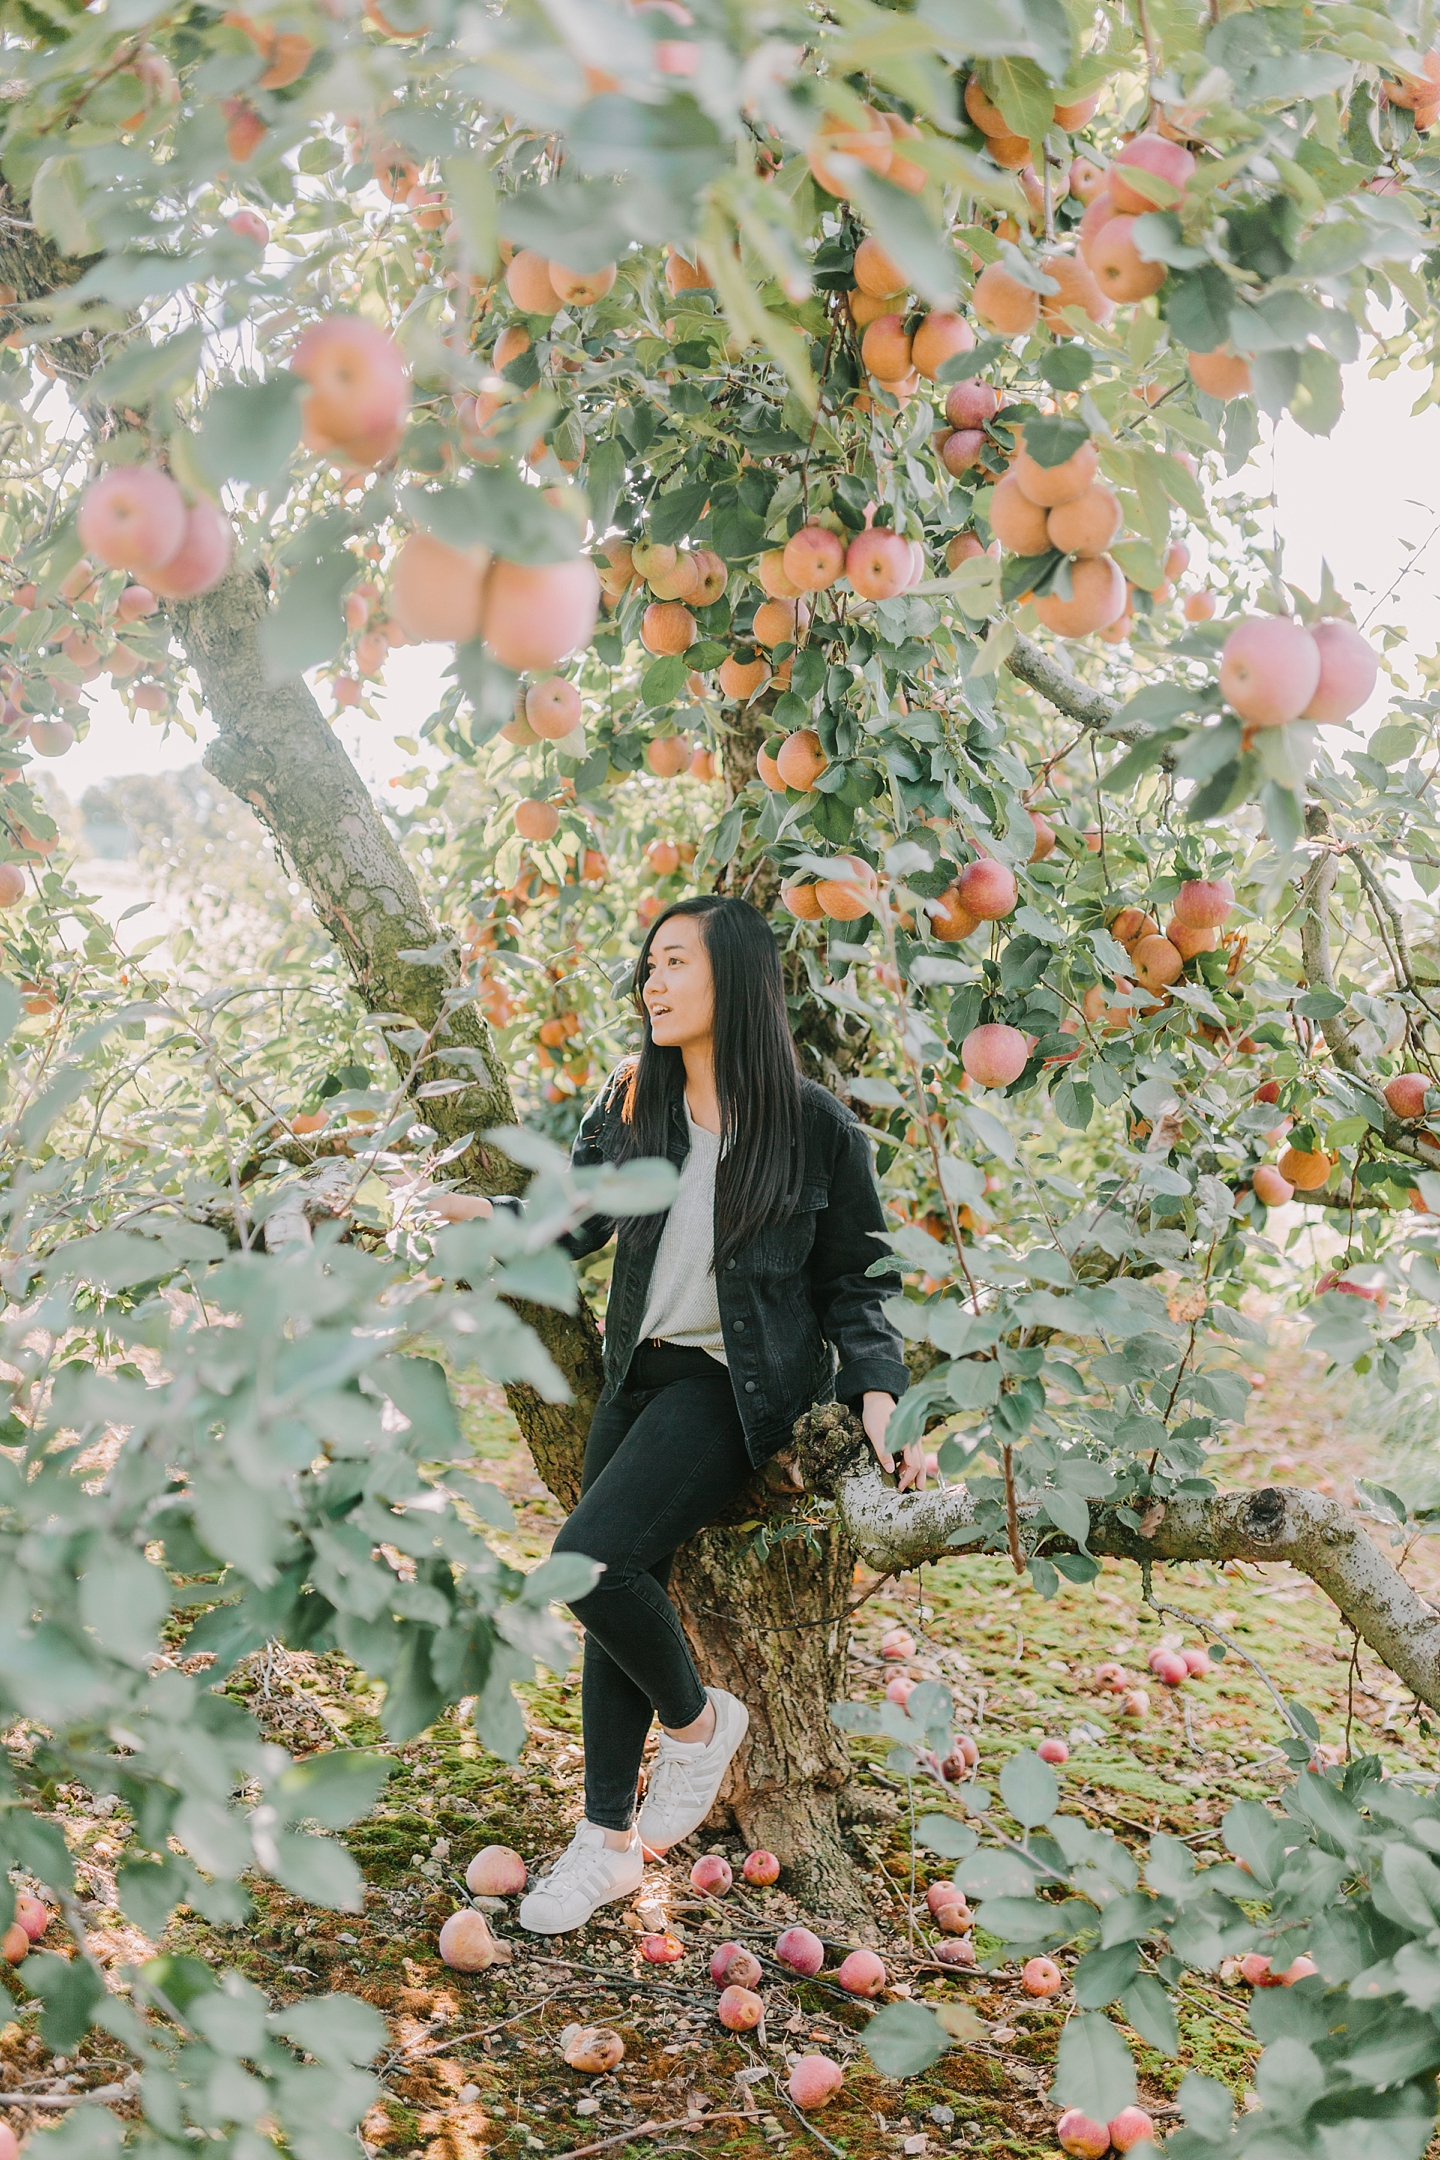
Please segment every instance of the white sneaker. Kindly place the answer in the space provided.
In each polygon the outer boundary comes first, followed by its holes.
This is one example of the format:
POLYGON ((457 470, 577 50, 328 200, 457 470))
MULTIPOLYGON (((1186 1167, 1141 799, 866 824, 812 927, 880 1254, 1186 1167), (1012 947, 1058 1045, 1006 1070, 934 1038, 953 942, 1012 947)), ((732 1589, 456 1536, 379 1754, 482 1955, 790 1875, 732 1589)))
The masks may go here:
POLYGON ((639 1835, 632 1829, 630 1844, 622 1851, 606 1847, 604 1829, 584 1819, 578 1826, 567 1849, 521 1902, 516 1916, 521 1927, 540 1934, 560 1934, 582 1926, 600 1905, 633 1895, 641 1886, 645 1866, 639 1835))
POLYGON ((637 1824, 642 1845, 654 1854, 663 1854, 698 1827, 710 1812, 726 1770, 748 1731, 748 1711, 742 1702, 724 1690, 709 1687, 706 1692, 715 1710, 715 1729, 709 1742, 680 1743, 662 1731, 637 1824))

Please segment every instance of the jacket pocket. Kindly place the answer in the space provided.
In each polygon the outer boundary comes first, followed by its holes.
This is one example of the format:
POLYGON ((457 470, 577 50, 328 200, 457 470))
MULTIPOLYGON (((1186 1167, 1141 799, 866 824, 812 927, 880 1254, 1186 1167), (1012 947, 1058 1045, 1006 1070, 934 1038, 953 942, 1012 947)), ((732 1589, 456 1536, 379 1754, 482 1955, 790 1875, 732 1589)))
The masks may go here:
POLYGON ((806 1266, 814 1247, 818 1214, 829 1205, 829 1183, 811 1179, 803 1186, 795 1212, 788 1219, 768 1226, 758 1234, 751 1249, 752 1263, 757 1274, 766 1276, 799 1274, 806 1266))

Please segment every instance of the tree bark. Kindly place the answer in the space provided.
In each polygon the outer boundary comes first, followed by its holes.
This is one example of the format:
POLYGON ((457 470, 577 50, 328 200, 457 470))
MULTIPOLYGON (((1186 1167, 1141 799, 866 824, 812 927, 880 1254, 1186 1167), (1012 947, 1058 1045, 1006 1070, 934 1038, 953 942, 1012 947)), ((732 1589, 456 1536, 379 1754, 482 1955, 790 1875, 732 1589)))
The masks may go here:
MULTIPOLYGON (((1171 1498, 1146 1535, 1128 1526, 1106 1504, 1090 1504, 1089 1552, 1143 1563, 1248 1560, 1288 1563, 1314 1580, 1358 1634, 1420 1701, 1440 1709, 1440 1616, 1408 1584, 1362 1527, 1339 1504, 1311 1492, 1266 1488, 1261 1491, 1171 1498)), ((829 1430, 804 1446, 805 1475, 812 1488, 833 1498, 838 1532, 867 1565, 882 1570, 906 1570, 975 1548, 956 1547, 955 1539, 975 1522, 973 1503, 962 1485, 903 1495, 886 1481, 852 1423, 850 1431, 829 1430)), ((1074 1552, 1077 1545, 1046 1529, 1045 1552, 1074 1552)), ((1040 1518, 1033 1503, 1020 1505, 1021 1527, 1035 1528, 1040 1518)))

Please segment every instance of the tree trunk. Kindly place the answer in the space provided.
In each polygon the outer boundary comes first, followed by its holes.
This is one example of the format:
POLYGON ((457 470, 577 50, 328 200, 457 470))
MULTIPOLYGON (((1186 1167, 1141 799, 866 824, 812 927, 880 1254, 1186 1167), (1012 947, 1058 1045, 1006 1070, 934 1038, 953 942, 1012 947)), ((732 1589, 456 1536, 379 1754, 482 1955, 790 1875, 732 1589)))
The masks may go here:
POLYGON ((762 1560, 755 1551, 755 1518, 773 1533, 805 1513, 790 1455, 777 1458, 723 1519, 681 1550, 670 1585, 704 1680, 744 1699, 750 1712, 749 1732, 709 1822, 717 1828, 734 1821, 749 1845, 774 1852, 784 1866, 786 1884, 813 1915, 832 1917, 837 1931, 856 1931, 873 1913, 873 1897, 859 1875, 841 1830, 836 1801, 852 1772, 844 1746, 828 1714, 830 1705, 845 1695, 855 1546, 845 1533, 822 1525, 814 1552, 800 1536, 780 1537, 762 1560))
MULTIPOLYGON (((408 865, 336 737, 301 679, 266 688, 257 635, 269 604, 265 584, 253 572, 236 571, 220 587, 175 611, 177 627, 220 735, 205 755, 207 769, 254 809, 270 832, 283 862, 304 885, 371 1010, 397 1013, 429 1030, 441 1023, 435 1072, 444 1072, 444 1045, 480 1051, 486 1072, 462 1093, 425 1103, 425 1116, 447 1140, 516 1121, 507 1081, 483 1019, 469 1003, 444 1016, 444 999, 457 978, 453 964, 402 957, 435 947, 441 937, 408 865)), ((848 1627, 835 1619, 847 1602, 855 1554, 844 1536, 824 1536, 817 1559, 798 1541, 782 1541, 761 1564, 737 1525, 754 1513, 795 1502, 774 1502, 758 1483, 740 1512, 684 1548, 676 1567, 676 1597, 704 1679, 739 1695, 751 1712, 750 1734, 730 1777, 725 1803, 747 1838, 779 1854, 799 1895, 852 1930, 866 1918, 872 1900, 841 1838, 835 1799, 850 1774, 848 1759, 827 1714, 843 1691, 848 1627)), ((569 1404, 546 1404, 525 1386, 506 1391, 543 1482, 567 1508, 578 1495, 584 1440, 600 1384, 600 1337, 584 1301, 575 1317, 533 1306, 524 1310, 573 1389, 569 1404)), ((516 1191, 524 1179, 514 1165, 478 1141, 462 1160, 467 1180, 483 1191, 516 1191)))

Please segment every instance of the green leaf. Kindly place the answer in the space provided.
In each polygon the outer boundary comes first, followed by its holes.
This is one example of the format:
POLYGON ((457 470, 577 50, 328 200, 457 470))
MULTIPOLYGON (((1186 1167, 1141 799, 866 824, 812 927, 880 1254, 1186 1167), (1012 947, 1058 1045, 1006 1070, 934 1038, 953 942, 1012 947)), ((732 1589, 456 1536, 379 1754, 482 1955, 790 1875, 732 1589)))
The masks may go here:
POLYGON ((410 516, 449 545, 461 548, 482 544, 509 561, 533 566, 570 560, 577 554, 578 538, 574 520, 511 470, 498 468, 477 470, 463 483, 429 490, 411 484, 400 491, 402 504, 410 516))
POLYGON ((194 1878, 194 1870, 176 1855, 167 1854, 157 1859, 136 1859, 125 1862, 117 1871, 116 1886, 121 1911, 146 1935, 156 1940, 162 1935, 176 1906, 187 1900, 194 1878))
POLYGON ((260 624, 259 643, 267 679, 272 686, 334 658, 340 651, 346 635, 341 603, 344 592, 360 568, 356 556, 339 548, 316 562, 301 565, 287 576, 277 608, 260 624))
POLYGON ((1234 2118, 1235 2102, 1230 2090, 1218 2081, 1190 2070, 1183 2078, 1177 2091, 1177 2099, 1188 2128, 1198 2135, 1216 2143, 1227 2138, 1234 2118))
POLYGON ((192 382, 203 351, 205 332, 198 325, 154 344, 139 336, 100 368, 74 393, 87 405, 101 407, 123 405, 134 408, 145 407, 159 391, 192 382))
POLYGON ((953 304, 957 290, 957 263, 953 246, 941 231, 924 200, 891 183, 860 168, 850 180, 850 192, 881 245, 905 271, 909 285, 933 306, 944 307, 953 304))
POLYGON ((364 1908, 364 1878, 349 1851, 331 1839, 285 1831, 274 1838, 275 1853, 270 1872, 295 1895, 331 1910, 358 1912, 364 1908))
POLYGON ((1180 2036, 1175 2010, 1163 1985, 1152 1975, 1140 1974, 1122 1991, 1121 2004, 1127 2021, 1147 2043, 1171 2059, 1178 2053, 1180 2036))
POLYGON ((1041 466, 1050 468, 1063 464, 1077 452, 1090 437, 1091 431, 1083 420, 1073 415, 1040 416, 1025 423, 1024 450, 1041 466))
POLYGON ((700 517, 710 493, 710 482, 687 482, 651 498, 646 519, 648 537, 658 543, 668 545, 683 541, 691 534, 700 517))
POLYGON ((135 1551, 106 1544, 94 1549, 79 1579, 79 1610, 82 1621, 109 1653, 137 1666, 146 1665, 159 1648, 159 1630, 170 1611, 169 1583, 164 1571, 135 1551))
POLYGON ((589 449, 586 472, 592 522, 596 532, 604 534, 610 526, 625 476, 626 455, 623 443, 616 436, 596 443, 589 449))
POLYGON ((369 1812, 396 1766, 384 1756, 345 1750, 330 1750, 311 1755, 282 1773, 275 1786, 275 1797, 293 1822, 312 1820, 329 1830, 344 1829, 369 1812))
POLYGON ((1136 2090, 1134 2066, 1129 2051, 1115 2027, 1101 2011, 1079 2013, 1070 2019, 1060 2039, 1051 2099, 1066 2107, 1074 2107, 1097 2122, 1109 2122, 1134 2101, 1136 2090))
POLYGON ((999 1781, 1001 1796, 1013 1817, 1026 1828, 1032 1828, 1048 1821, 1055 1814, 1059 1801, 1058 1781, 1052 1768, 1031 1751, 1025 1751, 1012 1757, 1005 1765, 999 1781))
POLYGON ((301 439, 300 380, 287 370, 281 370, 261 384, 222 384, 214 391, 204 410, 194 447, 201 470, 216 485, 235 478, 265 488, 280 479, 301 439))
POLYGON ((919 1818, 916 1828, 916 1841, 942 1857, 954 1860, 968 1859, 977 1848, 978 1835, 973 1826, 948 1815, 936 1812, 925 1812, 919 1818))
POLYGON ((37 1952, 26 1959, 25 1986, 46 2005, 40 2021, 40 2033, 47 2046, 57 2053, 71 2053, 92 2025, 96 2008, 107 1998, 104 1983, 88 1960, 78 1957, 66 1958, 47 1952, 37 1952))
POLYGON ((862 2037, 867 2051, 881 2075, 897 2079, 915 2076, 931 2067, 951 2044, 933 2009, 918 2002, 898 2000, 877 2011, 863 2029, 862 2037))
POLYGON ((1054 86, 1036 59, 1003 57, 996 60, 991 70, 994 101, 1015 134, 1038 144, 1052 128, 1055 99, 1054 86))
POLYGON ((56 244, 62 254, 72 258, 81 258, 95 254, 100 244, 89 220, 89 196, 80 157, 68 154, 47 158, 37 169, 29 191, 29 214, 37 229, 56 244))
POLYGON ((272 2028, 321 2061, 335 2068, 368 2064, 386 2044, 386 2027, 379 2013, 367 2003, 344 1993, 299 2001, 269 2021, 272 2028))
POLYGON ((1235 287, 1219 266, 1208 264, 1184 277, 1166 295, 1163 302, 1164 317, 1174 337, 1191 351, 1209 352, 1226 343, 1231 333, 1231 309, 1235 287))
POLYGON ((1284 786, 1274 780, 1266 780, 1261 789, 1260 799, 1266 832, 1275 847, 1283 853, 1289 853, 1297 846, 1304 833, 1304 816, 1303 807, 1295 790, 1284 786))
POLYGON ((488 278, 498 265, 498 236, 495 189, 490 169, 475 155, 445 157, 440 164, 450 210, 460 232, 462 254, 471 273, 488 278))

